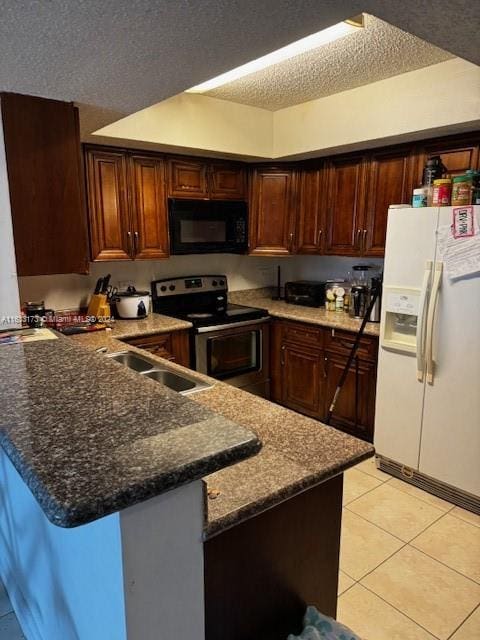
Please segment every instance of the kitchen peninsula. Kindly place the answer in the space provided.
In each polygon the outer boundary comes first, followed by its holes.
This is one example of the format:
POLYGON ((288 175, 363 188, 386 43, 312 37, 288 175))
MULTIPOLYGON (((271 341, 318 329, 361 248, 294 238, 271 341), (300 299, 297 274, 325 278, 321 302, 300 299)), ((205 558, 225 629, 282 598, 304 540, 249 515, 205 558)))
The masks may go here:
MULTIPOLYGON (((2 390, 2 484, 8 487, 8 504, 0 527, 10 551, 1 568, 25 628, 55 637, 88 628, 88 638, 154 638, 158 622, 178 636, 200 638, 205 616, 206 638, 217 639, 229 628, 256 630, 266 639, 274 610, 281 630, 298 626, 306 602, 315 602, 327 613, 335 615, 343 470, 374 454, 371 446, 286 409, 214 380, 212 387, 185 398, 96 352, 100 346, 115 352, 127 346, 103 331, 95 334, 3 348, 0 363, 6 382, 2 390), (266 600, 244 583, 272 585, 275 573, 275 586, 266 600), (48 619, 57 598, 64 602, 65 616, 48 619), (205 479, 209 497, 206 510, 201 476, 205 479), (100 586, 107 578, 111 587, 105 594, 100 586), (255 599, 252 617, 243 615, 255 599), (113 635, 104 635, 106 620, 113 635), (47 578, 39 569, 50 566, 47 578)), ((150 354, 151 361, 166 362, 150 354)))

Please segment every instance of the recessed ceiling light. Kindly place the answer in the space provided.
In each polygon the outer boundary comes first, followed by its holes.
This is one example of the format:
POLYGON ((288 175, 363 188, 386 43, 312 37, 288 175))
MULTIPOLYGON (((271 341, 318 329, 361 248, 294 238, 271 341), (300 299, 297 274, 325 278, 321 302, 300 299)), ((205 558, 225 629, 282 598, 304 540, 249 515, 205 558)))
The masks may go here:
POLYGON ((343 37, 356 31, 364 26, 363 21, 363 14, 347 21, 341 22, 290 44, 266 55, 247 63, 191 88, 185 91, 195 93, 203 93, 243 77, 296 56, 303 53, 314 49, 343 37))

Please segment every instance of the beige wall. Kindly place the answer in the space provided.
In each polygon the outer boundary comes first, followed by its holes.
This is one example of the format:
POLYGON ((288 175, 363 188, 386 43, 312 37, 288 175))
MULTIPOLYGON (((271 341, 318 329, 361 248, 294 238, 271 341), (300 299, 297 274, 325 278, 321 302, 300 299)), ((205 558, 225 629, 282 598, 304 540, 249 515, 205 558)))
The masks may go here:
POLYGON ((172 147, 202 150, 258 158, 269 156, 273 145, 272 131, 273 123, 271 112, 200 95, 183 93, 131 115, 95 132, 100 136, 149 142, 172 147))
POLYGON ((433 130, 450 127, 451 132, 457 131, 459 125, 467 125, 471 130, 480 124, 480 67, 458 58, 324 98, 277 111, 273 114, 274 124, 274 138, 273 157, 289 156, 301 153, 323 151, 355 145, 361 146, 365 141, 394 141, 406 135, 420 132, 424 138, 433 130))
POLYGON ((428 67, 327 97, 274 112, 229 102, 201 95, 184 93, 120 120, 96 132, 103 141, 111 137, 121 140, 132 140, 167 148, 175 148, 186 153, 203 151, 247 158, 267 159, 327 154, 331 152, 391 143, 397 141, 474 129, 480 125, 480 67, 458 58, 428 67))

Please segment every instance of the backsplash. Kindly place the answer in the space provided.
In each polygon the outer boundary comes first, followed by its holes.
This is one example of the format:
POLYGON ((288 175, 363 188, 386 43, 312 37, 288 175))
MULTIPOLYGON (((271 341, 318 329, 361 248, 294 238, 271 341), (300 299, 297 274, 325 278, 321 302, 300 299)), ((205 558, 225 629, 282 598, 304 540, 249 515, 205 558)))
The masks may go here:
POLYGON ((99 262, 90 264, 90 274, 86 276, 74 274, 43 276, 19 277, 20 300, 22 304, 27 301, 44 300, 47 308, 60 309, 75 309, 88 304, 88 300, 99 277, 111 273, 111 284, 122 289, 133 283, 137 288, 150 290, 150 281, 165 277, 211 274, 227 274, 230 291, 259 288, 276 284, 276 267, 280 264, 282 271, 282 282, 294 279, 320 279, 344 277, 354 264, 374 264, 381 267, 384 260, 317 256, 294 256, 286 258, 268 258, 226 254, 174 256, 164 261, 99 262))

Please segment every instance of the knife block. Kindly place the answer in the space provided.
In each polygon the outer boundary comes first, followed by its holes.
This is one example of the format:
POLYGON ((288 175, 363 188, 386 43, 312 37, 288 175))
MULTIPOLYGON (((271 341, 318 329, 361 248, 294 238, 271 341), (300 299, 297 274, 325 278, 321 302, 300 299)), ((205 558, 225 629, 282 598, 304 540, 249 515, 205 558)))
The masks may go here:
POLYGON ((91 298, 88 306, 87 313, 88 316, 92 316, 104 318, 108 318, 111 316, 111 312, 109 303, 107 302, 107 298, 106 294, 94 294, 91 298))

